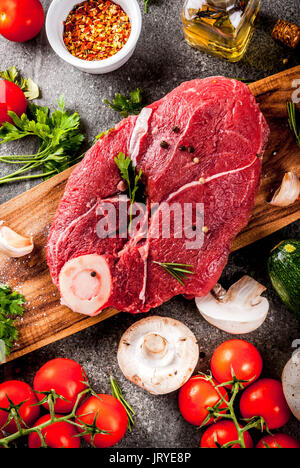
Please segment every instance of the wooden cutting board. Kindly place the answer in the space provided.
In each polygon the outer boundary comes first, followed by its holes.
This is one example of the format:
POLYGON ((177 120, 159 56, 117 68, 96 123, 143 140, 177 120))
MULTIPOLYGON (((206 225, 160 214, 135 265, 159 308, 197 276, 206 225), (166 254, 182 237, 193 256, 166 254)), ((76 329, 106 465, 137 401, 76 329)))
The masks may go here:
MULTIPOLYGON (((98 323, 118 313, 115 309, 105 310, 99 317, 90 318, 74 313, 60 304, 58 291, 51 281, 46 262, 45 249, 48 231, 72 168, 10 201, 0 207, 0 220, 5 220, 10 227, 23 234, 33 235, 36 247, 32 255, 21 259, 10 259, 0 256, 0 282, 7 283, 24 294, 27 300, 26 312, 19 325, 19 342, 8 360, 11 360, 98 323)), ((261 189, 249 224, 234 242, 233 250, 237 250, 278 230, 300 218, 300 201, 287 208, 273 207, 267 203, 273 190, 279 186, 285 171, 294 171, 300 178, 300 150, 297 146, 287 124, 286 102, 291 99, 295 84, 294 80, 300 79, 300 66, 251 84, 250 89, 254 93, 271 128, 271 134, 268 148, 265 154, 261 189)))

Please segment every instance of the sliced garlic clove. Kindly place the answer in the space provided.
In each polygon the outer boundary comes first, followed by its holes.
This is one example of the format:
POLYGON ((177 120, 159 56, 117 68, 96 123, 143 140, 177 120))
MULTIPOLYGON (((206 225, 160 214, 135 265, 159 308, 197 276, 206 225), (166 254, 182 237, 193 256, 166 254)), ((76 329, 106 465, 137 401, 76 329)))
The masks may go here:
POLYGON ((300 194, 300 181, 296 174, 292 173, 293 172, 289 172, 284 175, 281 185, 275 193, 270 203, 275 206, 286 207, 296 202, 300 194))
POLYGON ((29 254, 33 251, 34 246, 32 237, 25 237, 18 234, 7 226, 3 225, 3 220, 0 223, 0 253, 12 258, 19 258, 25 256, 29 254))

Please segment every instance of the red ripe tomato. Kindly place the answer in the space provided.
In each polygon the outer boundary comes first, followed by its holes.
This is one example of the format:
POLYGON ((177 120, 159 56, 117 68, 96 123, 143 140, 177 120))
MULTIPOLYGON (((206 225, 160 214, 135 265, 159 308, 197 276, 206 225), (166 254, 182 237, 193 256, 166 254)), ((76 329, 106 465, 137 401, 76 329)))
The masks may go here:
MULTIPOLYGON (((205 378, 201 376, 194 376, 180 389, 179 396, 179 408, 181 413, 185 420, 194 425, 199 426, 203 424, 209 413, 206 408, 215 406, 220 401, 220 397, 210 382, 205 380, 205 378)), ((219 390, 222 396, 228 400, 228 396, 226 390, 220 386, 219 390)), ((224 402, 220 405, 220 409, 226 408, 226 403, 224 402)), ((211 424, 213 420, 212 418, 207 424, 211 424)))
MULTIPOLYGON (((37 373, 34 379, 34 390, 38 392, 47 392, 53 390, 67 400, 57 399, 55 403, 55 411, 60 414, 70 413, 75 405, 78 394, 87 388, 83 381, 88 381, 83 369, 79 364, 72 360, 63 358, 59 358, 47 362, 37 373)), ((44 398, 44 394, 37 394, 40 401, 44 398)), ((49 408, 47 403, 42 406, 48 409, 49 408)))
POLYGON ((34 38, 34 37, 38 35, 42 28, 44 21, 44 11, 40 1, 38 0, 0 0, 0 33, 8 40, 16 42, 24 42, 34 38))
POLYGON ((236 377, 240 380, 252 381, 244 385, 244 388, 248 386, 260 377, 263 366, 262 358, 258 350, 251 344, 242 340, 230 340, 220 345, 215 351, 212 357, 211 364, 212 374, 219 383, 224 383, 232 380, 232 369, 236 377))
MULTIPOLYGON (((42 434, 45 440, 46 445, 50 448, 80 448, 80 437, 78 437, 78 433, 74 425, 70 424, 67 422, 58 422, 50 425, 43 429, 42 430, 42 434)), ((28 442, 29 448, 40 448, 42 445, 40 437, 37 433, 32 433, 29 435, 28 442)), ((37 421, 34 427, 43 424, 51 419, 51 415, 44 415, 37 421)))
POLYGON ((0 127, 4 122, 8 122, 12 123, 12 118, 8 115, 8 111, 12 111, 16 113, 19 117, 26 112, 27 106, 27 101, 23 92, 17 85, 11 82, 4 80, 0 80, 0 127))
POLYGON ((271 379, 261 379, 250 386, 243 392, 240 403, 240 408, 243 418, 251 418, 255 416, 261 416, 264 418, 269 429, 273 430, 284 426, 288 421, 290 419, 291 413, 285 399, 283 392, 282 385, 279 381, 271 379))
MULTIPOLYGON (((26 426, 31 427, 35 422, 39 416, 40 412, 40 406, 34 406, 38 401, 31 387, 26 383, 19 381, 8 381, 0 384, 0 408, 9 408, 10 404, 7 397, 16 405, 23 403, 19 410, 20 416, 26 425, 26 426)), ((6 427, 5 425, 8 419, 8 413, 0 410, 0 428, 3 428, 7 433, 12 434, 18 431, 15 421, 12 419, 6 427)), ((24 428, 24 423, 20 425, 24 428)))
POLYGON ((268 435, 263 438, 257 445, 256 448, 300 448, 300 443, 294 438, 288 435, 282 434, 277 434, 273 435, 268 435))
MULTIPOLYGON (((124 406, 115 398, 110 395, 100 394, 97 396, 92 396, 86 399, 76 412, 76 422, 78 423, 93 424, 95 420, 97 428, 108 432, 108 434, 98 434, 94 436, 93 445, 97 448, 106 448, 111 447, 119 442, 125 434, 127 429, 128 419, 124 406)), ((91 435, 84 435, 83 437, 87 442, 91 444, 91 435)))
MULTIPOLYGON (((216 441, 222 446, 231 442, 238 440, 238 433, 234 423, 231 421, 219 421, 208 428, 203 435, 201 442, 201 448, 217 448, 216 441)), ((253 442, 251 437, 249 433, 245 431, 244 438, 246 448, 253 448, 253 442)), ((239 444, 235 444, 229 448, 241 448, 239 444)))

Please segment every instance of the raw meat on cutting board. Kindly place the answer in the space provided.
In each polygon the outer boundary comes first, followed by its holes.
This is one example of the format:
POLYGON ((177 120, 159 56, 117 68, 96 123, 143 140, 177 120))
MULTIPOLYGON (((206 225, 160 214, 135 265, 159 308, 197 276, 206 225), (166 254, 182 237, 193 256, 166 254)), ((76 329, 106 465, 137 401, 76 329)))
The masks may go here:
MULTIPOLYGON (((212 77, 184 83, 162 99, 143 109, 139 116, 126 118, 90 149, 81 163, 76 167, 69 180, 50 232, 47 249, 48 264, 53 281, 60 290, 63 302, 74 311, 95 316, 108 306, 131 313, 146 312, 177 295, 200 296, 206 295, 218 280, 227 262, 232 241, 248 222, 259 189, 262 159, 269 135, 269 129, 254 97, 244 83, 221 77, 212 77), (129 156, 137 171, 142 170, 145 188, 146 206, 142 215, 141 230, 132 238, 124 238, 123 232, 115 232, 113 236, 102 238, 97 233, 97 227, 108 203, 119 211, 120 200, 129 207, 129 201, 120 189, 121 175, 114 158, 121 152, 129 156), (170 235, 166 239, 159 228, 164 205, 174 203, 183 208, 188 204, 195 208, 202 203, 204 208, 203 245, 198 248, 187 248, 188 235, 178 238, 178 228, 173 219, 170 223, 170 235), (189 264, 194 274, 187 276, 182 284, 155 262, 189 264), (156 204, 156 212, 150 212, 151 204, 156 204), (148 221, 149 227, 146 236, 144 228, 148 221)), ((140 209, 137 202, 133 208, 140 209)))

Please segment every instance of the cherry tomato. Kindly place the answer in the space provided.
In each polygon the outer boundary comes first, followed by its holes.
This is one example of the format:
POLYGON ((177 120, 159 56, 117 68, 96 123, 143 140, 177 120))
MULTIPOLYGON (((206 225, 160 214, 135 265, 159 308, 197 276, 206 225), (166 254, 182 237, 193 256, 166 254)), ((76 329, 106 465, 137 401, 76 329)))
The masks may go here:
MULTIPOLYGON (((79 364, 72 360, 63 358, 59 358, 47 362, 37 373, 34 379, 34 390, 40 392, 47 392, 53 389, 58 394, 65 398, 68 402, 58 398, 55 403, 55 411, 60 414, 70 413, 75 405, 78 394, 87 388, 83 381, 88 381, 83 369, 79 364)), ((43 394, 38 394, 38 397, 41 401, 44 397, 43 394)), ((49 409, 47 402, 43 407, 49 409)))
MULTIPOLYGON (((23 382, 14 380, 16 381, 8 381, 0 384, 0 408, 8 408, 10 404, 7 397, 16 405, 23 403, 19 410, 20 416, 26 425, 26 426, 31 427, 35 422, 39 416, 40 412, 40 406, 34 406, 38 401, 31 387, 27 384, 23 382)), ((12 434, 18 431, 17 426, 14 420, 10 421, 6 427, 5 425, 8 419, 8 413, 0 410, 0 428, 3 428, 7 433, 12 434)), ((25 427, 23 423, 21 423, 21 427, 25 427)))
POLYGON ((271 379, 261 379, 250 386, 243 392, 240 403, 240 408, 243 418, 251 418, 255 416, 261 416, 264 418, 269 429, 273 430, 284 426, 288 421, 290 419, 291 413, 287 404, 283 393, 282 384, 278 381, 271 379))
MULTIPOLYGON (((205 380, 202 376, 194 376, 180 389, 179 396, 179 408, 185 420, 194 425, 199 426, 203 424, 209 414, 207 410, 208 407, 212 407, 220 401, 220 397, 210 382, 205 380)), ((226 390, 220 386, 219 390, 222 396, 228 400, 228 396, 226 390)), ((226 408, 226 403, 224 402, 220 405, 220 409, 226 408)), ((211 424, 213 420, 212 418, 207 424, 211 424)))
POLYGON ((268 435, 263 438, 257 445, 256 448, 300 448, 300 443, 294 438, 288 435, 282 434, 277 434, 273 435, 268 435))
MULTIPOLYGON (((238 433, 234 423, 231 421, 219 421, 208 428, 205 432, 202 437, 201 444, 201 448, 218 448, 216 444, 217 439, 218 444, 222 446, 231 442, 238 440, 238 433)), ((249 433, 245 431, 244 438, 246 448, 253 448, 253 442, 251 437, 249 433)), ((239 444, 235 444, 229 448, 241 448, 239 444)))
POLYGON ((224 383, 232 380, 232 369, 236 377, 241 380, 246 380, 251 382, 244 384, 244 388, 248 386, 260 377, 262 371, 263 365, 262 357, 256 348, 251 344, 242 340, 230 340, 220 345, 215 351, 212 357, 211 364, 211 368, 214 378, 220 383, 224 383))
POLYGON ((38 35, 42 28, 44 21, 44 11, 40 1, 38 0, 0 0, 0 33, 8 40, 16 42, 24 42, 34 38, 34 37, 38 35))
POLYGON ((27 102, 24 94, 22 90, 15 84, 11 82, 4 80, 0 80, 0 127, 4 122, 8 122, 12 123, 12 118, 8 115, 8 111, 12 111, 16 113, 19 117, 26 112, 27 106, 27 102))
MULTIPOLYGON (((67 422, 58 422, 50 425, 43 429, 42 430, 42 434, 45 440, 46 445, 50 448, 80 448, 80 437, 78 437, 78 433, 74 425, 70 424, 67 422)), ((42 445, 40 437, 37 433, 32 433, 29 435, 28 442, 29 448, 40 448, 42 445)), ((44 423, 50 420, 51 418, 50 414, 42 416, 36 423, 34 427, 35 427, 44 423)))
MULTIPOLYGON (((122 439, 126 432, 128 421, 128 417, 123 405, 115 398, 110 395, 100 394, 97 396, 92 396, 86 399, 77 411, 76 416, 76 422, 79 423, 91 424, 95 421, 97 427, 102 430, 108 431, 108 434, 98 434, 94 436, 93 445, 97 448, 106 448, 111 447, 116 444, 122 439)), ((83 437, 87 442, 91 444, 91 435, 84 435, 83 437)))

